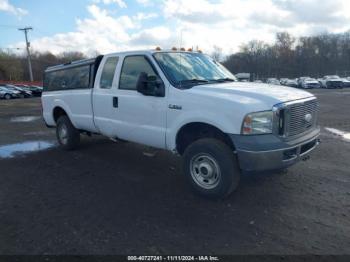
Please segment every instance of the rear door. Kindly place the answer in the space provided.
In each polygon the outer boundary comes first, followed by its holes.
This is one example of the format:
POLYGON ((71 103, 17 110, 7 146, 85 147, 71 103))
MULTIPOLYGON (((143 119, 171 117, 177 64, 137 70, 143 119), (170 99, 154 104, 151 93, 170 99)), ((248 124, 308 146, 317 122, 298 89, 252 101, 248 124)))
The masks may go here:
POLYGON ((94 123, 97 128, 101 134, 114 138, 117 137, 117 126, 116 111, 118 107, 116 95, 117 88, 116 84, 117 80, 117 73, 119 66, 119 56, 105 56, 101 63, 98 71, 96 77, 95 84, 92 97, 93 101, 94 123))

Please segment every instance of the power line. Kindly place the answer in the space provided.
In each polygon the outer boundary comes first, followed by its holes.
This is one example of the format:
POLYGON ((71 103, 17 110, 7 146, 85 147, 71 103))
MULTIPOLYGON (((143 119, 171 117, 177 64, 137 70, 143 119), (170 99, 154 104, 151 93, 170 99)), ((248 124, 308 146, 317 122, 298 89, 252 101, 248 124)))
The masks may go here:
POLYGON ((31 60, 30 51, 30 42, 28 40, 28 32, 29 30, 33 30, 33 28, 31 27, 27 27, 23 28, 17 29, 24 32, 25 36, 26 45, 27 53, 28 65, 29 71, 30 81, 33 81, 33 76, 31 60))

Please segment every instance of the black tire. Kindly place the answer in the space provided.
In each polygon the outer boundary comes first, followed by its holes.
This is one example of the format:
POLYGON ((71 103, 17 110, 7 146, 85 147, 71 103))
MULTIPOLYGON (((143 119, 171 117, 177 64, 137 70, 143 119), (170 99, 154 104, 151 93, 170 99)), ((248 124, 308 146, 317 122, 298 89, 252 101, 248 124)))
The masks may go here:
POLYGON ((56 133, 56 135, 57 139, 61 147, 66 150, 72 150, 77 149, 80 143, 80 132, 73 125, 68 117, 69 116, 60 116, 57 122, 56 133), (62 132, 66 132, 64 136, 62 132), (62 130, 64 129, 65 131, 62 130))
POLYGON ((8 94, 5 94, 4 97, 5 100, 9 100, 12 99, 12 95, 8 94))
POLYGON ((184 172, 191 185, 194 192, 208 198, 215 199, 222 199, 230 195, 238 187, 240 178, 240 171, 237 159, 231 148, 224 143, 218 140, 209 138, 205 138, 196 141, 187 148, 183 156, 183 166, 184 172), (215 170, 217 165, 220 175, 215 174, 212 170, 215 170), (206 181, 206 176, 203 180, 202 174, 212 176, 206 181), (204 166, 203 172, 201 171, 204 166), (211 181, 216 181, 215 183, 211 181))

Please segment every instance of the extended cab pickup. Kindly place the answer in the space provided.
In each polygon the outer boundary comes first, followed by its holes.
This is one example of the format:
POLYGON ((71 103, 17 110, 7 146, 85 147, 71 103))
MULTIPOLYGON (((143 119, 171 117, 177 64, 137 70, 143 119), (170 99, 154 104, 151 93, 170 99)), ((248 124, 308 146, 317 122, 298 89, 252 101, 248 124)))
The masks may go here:
POLYGON ((48 68, 45 72, 42 100, 44 119, 48 127, 56 127, 57 138, 61 146, 68 150, 74 149, 78 146, 81 133, 100 134, 110 138, 134 142, 161 149, 165 149, 183 156, 184 173, 195 191, 207 197, 220 198, 227 196, 236 189, 242 172, 284 169, 307 157, 312 150, 318 146, 320 129, 317 122, 318 114, 318 100, 308 92, 287 87, 255 83, 238 83, 234 76, 220 64, 205 54, 193 52, 165 51, 150 51, 124 52, 100 56, 94 59, 73 62, 48 68))

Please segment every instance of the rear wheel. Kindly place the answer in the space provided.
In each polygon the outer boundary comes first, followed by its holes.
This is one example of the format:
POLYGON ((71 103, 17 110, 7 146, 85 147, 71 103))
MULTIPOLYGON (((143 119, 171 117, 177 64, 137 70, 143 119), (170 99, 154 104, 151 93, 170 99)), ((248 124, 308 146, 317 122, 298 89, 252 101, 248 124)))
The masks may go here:
POLYGON ((200 139, 189 146, 184 153, 184 157, 183 166, 185 174, 189 181, 194 191, 199 194, 206 197, 216 199, 221 199, 226 197, 234 191, 238 187, 240 176, 240 172, 237 160, 230 147, 218 140, 214 139, 200 139))
POLYGON ((9 100, 13 97, 9 94, 5 94, 4 98, 7 100, 9 100))
POLYGON ((57 122, 56 133, 57 139, 60 145, 66 150, 73 150, 77 148, 79 146, 80 142, 80 132, 73 125, 68 117, 69 116, 60 116, 57 122))

